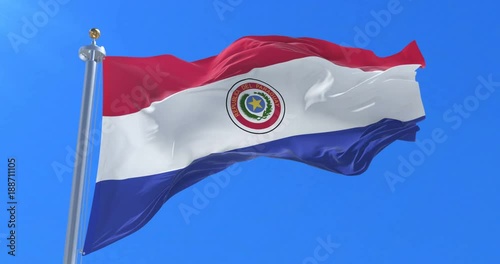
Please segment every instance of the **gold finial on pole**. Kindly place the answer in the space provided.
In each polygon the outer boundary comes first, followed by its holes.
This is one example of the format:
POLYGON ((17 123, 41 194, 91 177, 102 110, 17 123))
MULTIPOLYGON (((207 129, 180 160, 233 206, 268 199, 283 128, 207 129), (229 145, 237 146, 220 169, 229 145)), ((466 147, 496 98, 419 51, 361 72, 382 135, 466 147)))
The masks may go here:
POLYGON ((98 39, 100 36, 100 30, 96 28, 92 28, 91 30, 90 28, 89 34, 90 38, 92 38, 94 40, 98 39))
POLYGON ((99 29, 97 28, 91 28, 88 32, 89 36, 92 40, 90 44, 91 45, 84 46, 80 48, 79 52, 79 56, 82 60, 86 61, 90 60, 98 62, 101 62, 104 58, 106 54, 104 47, 98 46, 97 47, 96 40, 101 37, 100 36, 101 34, 99 29))

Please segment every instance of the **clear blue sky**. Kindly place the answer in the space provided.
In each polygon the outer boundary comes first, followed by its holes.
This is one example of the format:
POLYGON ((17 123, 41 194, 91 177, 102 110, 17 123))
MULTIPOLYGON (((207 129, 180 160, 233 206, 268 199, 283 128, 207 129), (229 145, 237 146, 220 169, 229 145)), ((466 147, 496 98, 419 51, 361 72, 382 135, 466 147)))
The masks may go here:
MULTIPOLYGON (((170 263, 183 264, 216 263, 350 264, 387 263, 493 264, 500 262, 500 210, 499 179, 500 77, 500 31, 496 1, 366 0, 346 1, 265 1, 261 0, 149 1, 110 1, 40 0, 58 4, 44 7, 36 1, 2 0, 0 4, 0 87, 3 99, 1 104, 0 187, 0 263, 62 263, 71 183, 71 151, 75 148, 85 63, 78 59, 78 48, 89 43, 88 28, 99 27, 103 36, 97 41, 107 49, 108 55, 147 56, 169 53, 190 61, 215 55, 236 39, 246 35, 278 35, 315 37, 338 43, 371 49, 381 56, 396 53, 412 40, 417 40, 428 66, 417 73, 427 116, 417 136, 424 150, 417 143, 396 142, 377 156, 367 172, 357 177, 342 176, 290 161, 263 159, 242 163, 232 168, 230 180, 226 186, 218 185, 218 193, 197 207, 198 214, 185 219, 178 208, 183 204, 194 207, 193 198, 215 182, 212 176, 170 199, 148 225, 129 237, 84 258, 84 263, 170 263), (16 159, 17 179, 16 258, 7 255, 7 160, 10 156, 16 159), (400 181, 389 185, 387 175, 400 181)), ((94 161, 99 146, 94 146, 94 161)))

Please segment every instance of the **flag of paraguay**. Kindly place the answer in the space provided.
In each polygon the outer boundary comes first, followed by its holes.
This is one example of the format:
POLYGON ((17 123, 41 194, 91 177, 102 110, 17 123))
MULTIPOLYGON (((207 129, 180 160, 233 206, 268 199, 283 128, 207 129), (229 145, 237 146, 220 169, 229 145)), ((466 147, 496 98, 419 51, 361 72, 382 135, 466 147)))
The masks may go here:
POLYGON ((418 84, 415 80, 416 69, 426 64, 414 41, 397 54, 387 57, 379 57, 369 50, 344 47, 318 39, 275 36, 258 36, 240 38, 216 56, 193 62, 187 62, 170 55, 141 58, 108 56, 103 63, 104 96, 101 144, 97 180, 84 249, 85 255, 104 247, 138 230, 147 223, 170 197, 208 176, 223 170, 234 163, 261 157, 267 157, 293 160, 344 175, 356 175, 364 172, 376 154, 396 140, 414 141, 418 130, 417 123, 425 117, 418 84))

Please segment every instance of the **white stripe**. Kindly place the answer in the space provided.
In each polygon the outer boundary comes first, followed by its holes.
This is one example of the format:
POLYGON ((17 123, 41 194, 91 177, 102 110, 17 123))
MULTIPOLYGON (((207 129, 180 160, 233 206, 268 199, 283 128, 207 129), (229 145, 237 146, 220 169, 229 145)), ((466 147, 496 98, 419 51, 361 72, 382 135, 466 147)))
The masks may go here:
POLYGON ((292 136, 342 130, 369 125, 385 118, 391 118, 403 121, 409 121, 425 115, 420 96, 419 86, 415 79, 415 70, 421 65, 406 65, 394 67, 385 71, 365 72, 355 68, 341 67, 319 57, 308 57, 253 70, 248 73, 177 93, 136 113, 113 117, 103 117, 103 131, 97 181, 132 178, 156 174, 182 168, 188 165, 194 160, 207 155, 259 144, 292 136), (286 113, 282 124, 272 132, 261 135, 251 134, 240 129, 230 120, 226 108, 226 94, 233 84, 245 78, 254 78, 264 81, 280 92, 285 101, 286 113))

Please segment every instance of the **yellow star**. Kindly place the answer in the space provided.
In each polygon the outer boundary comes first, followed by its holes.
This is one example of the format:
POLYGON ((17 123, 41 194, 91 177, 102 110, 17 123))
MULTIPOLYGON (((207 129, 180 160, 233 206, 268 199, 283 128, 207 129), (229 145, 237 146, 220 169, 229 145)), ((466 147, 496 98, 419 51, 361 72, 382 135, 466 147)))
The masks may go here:
POLYGON ((253 111, 257 110, 255 109, 258 108, 262 108, 262 106, 260 104, 262 100, 256 100, 254 96, 252 99, 252 102, 248 103, 253 106, 253 111))

